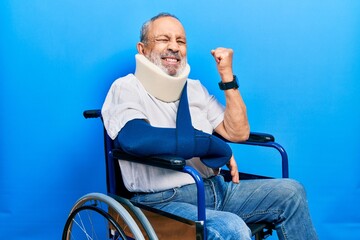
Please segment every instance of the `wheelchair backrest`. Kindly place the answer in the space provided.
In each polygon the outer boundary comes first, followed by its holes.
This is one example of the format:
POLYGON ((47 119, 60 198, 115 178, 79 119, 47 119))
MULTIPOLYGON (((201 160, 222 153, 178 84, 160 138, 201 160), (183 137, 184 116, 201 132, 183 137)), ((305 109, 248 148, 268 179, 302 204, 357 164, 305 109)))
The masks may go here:
MULTIPOLYGON (((119 164, 119 160, 113 157, 114 141, 109 137, 106 131, 105 127, 103 127, 104 143, 104 148, 106 168, 106 176, 107 190, 108 194, 112 194, 120 196, 125 198, 129 198, 134 194, 127 190, 124 184, 119 164)), ((82 113, 85 118, 100 118, 103 124, 103 121, 100 108, 95 110, 87 110, 82 113)))

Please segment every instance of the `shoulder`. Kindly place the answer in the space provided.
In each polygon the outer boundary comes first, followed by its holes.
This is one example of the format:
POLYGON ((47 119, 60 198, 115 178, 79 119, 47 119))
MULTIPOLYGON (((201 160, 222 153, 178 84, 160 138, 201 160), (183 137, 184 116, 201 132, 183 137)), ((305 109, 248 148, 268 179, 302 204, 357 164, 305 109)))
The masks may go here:
POLYGON ((112 87, 117 87, 125 85, 133 85, 138 81, 134 81, 136 80, 136 77, 132 74, 128 74, 128 75, 121 77, 117 78, 112 84, 112 87))
POLYGON ((121 77, 117 79, 112 83, 111 87, 111 91, 117 91, 120 89, 123 91, 142 92, 143 90, 143 88, 141 84, 137 78, 132 74, 128 74, 128 75, 121 77))
POLYGON ((190 79, 187 79, 188 86, 191 87, 195 88, 203 86, 199 80, 192 79, 188 78, 190 79))
POLYGON ((113 99, 117 99, 117 101, 138 101, 144 97, 142 96, 146 96, 147 94, 143 87, 136 77, 132 74, 128 74, 128 75, 119 78, 114 81, 111 86, 108 92, 107 97, 113 99))
POLYGON ((201 96, 207 96, 209 95, 208 91, 202 83, 198 80, 189 79, 187 80, 188 86, 188 94, 190 95, 194 95, 198 97, 201 96))

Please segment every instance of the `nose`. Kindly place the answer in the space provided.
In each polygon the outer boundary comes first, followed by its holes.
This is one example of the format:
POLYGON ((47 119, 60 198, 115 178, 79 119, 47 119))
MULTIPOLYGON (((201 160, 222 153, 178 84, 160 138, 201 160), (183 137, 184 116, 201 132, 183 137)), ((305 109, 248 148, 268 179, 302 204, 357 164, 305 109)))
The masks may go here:
POLYGON ((179 50, 179 44, 176 39, 171 39, 168 44, 168 50, 170 50, 174 52, 178 52, 179 50))

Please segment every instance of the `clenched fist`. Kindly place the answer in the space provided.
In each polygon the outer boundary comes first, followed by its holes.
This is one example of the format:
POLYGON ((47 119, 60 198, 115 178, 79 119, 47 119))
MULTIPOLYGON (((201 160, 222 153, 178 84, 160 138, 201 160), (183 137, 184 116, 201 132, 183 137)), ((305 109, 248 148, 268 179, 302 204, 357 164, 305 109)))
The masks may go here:
POLYGON ((231 49, 219 47, 220 48, 214 49, 216 50, 211 50, 211 54, 212 54, 216 62, 218 71, 222 80, 222 82, 229 82, 233 80, 232 62, 233 56, 233 50, 231 49))

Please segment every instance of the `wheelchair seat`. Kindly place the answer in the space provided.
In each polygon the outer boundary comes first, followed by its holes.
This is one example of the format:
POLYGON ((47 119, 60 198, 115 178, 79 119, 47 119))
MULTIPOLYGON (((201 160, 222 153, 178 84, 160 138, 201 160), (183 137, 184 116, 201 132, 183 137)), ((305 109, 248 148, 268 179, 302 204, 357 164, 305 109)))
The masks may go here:
MULTIPOLYGON (((107 134, 104 127, 104 139, 106 171, 107 195, 101 195, 95 193, 87 195, 79 199, 71 211, 65 225, 63 232, 63 240, 68 239, 78 239, 73 237, 77 228, 79 234, 90 235, 97 229, 90 220, 89 222, 91 231, 86 230, 84 220, 80 215, 84 210, 95 212, 103 218, 107 219, 108 223, 104 226, 105 230, 100 233, 105 234, 110 239, 206 239, 205 225, 206 225, 204 190, 202 180, 199 174, 196 170, 186 165, 186 160, 179 158, 140 158, 127 154, 119 148, 115 148, 113 141, 107 134), (186 172, 194 178, 198 188, 198 221, 193 221, 154 208, 129 201, 133 194, 126 189, 123 181, 119 164, 119 161, 130 161, 178 171, 186 172)), ((275 138, 271 134, 255 133, 251 133, 248 141, 239 143, 242 144, 274 148, 280 153, 282 162, 282 177, 288 178, 288 160, 286 151, 282 146, 275 142, 275 138)), ((248 224, 255 239, 259 240, 271 235, 274 227, 271 223, 262 222, 260 223, 248 224)), ((84 112, 84 118, 101 118, 101 110, 88 110, 84 112)), ((252 179, 271 178, 269 177, 239 172, 241 180, 252 179)), ((228 170, 221 170, 220 175, 221 173, 226 181, 231 181, 231 176, 228 170)), ((88 212, 85 217, 90 218, 88 212)), ((95 215, 91 214, 91 218, 95 215)))

